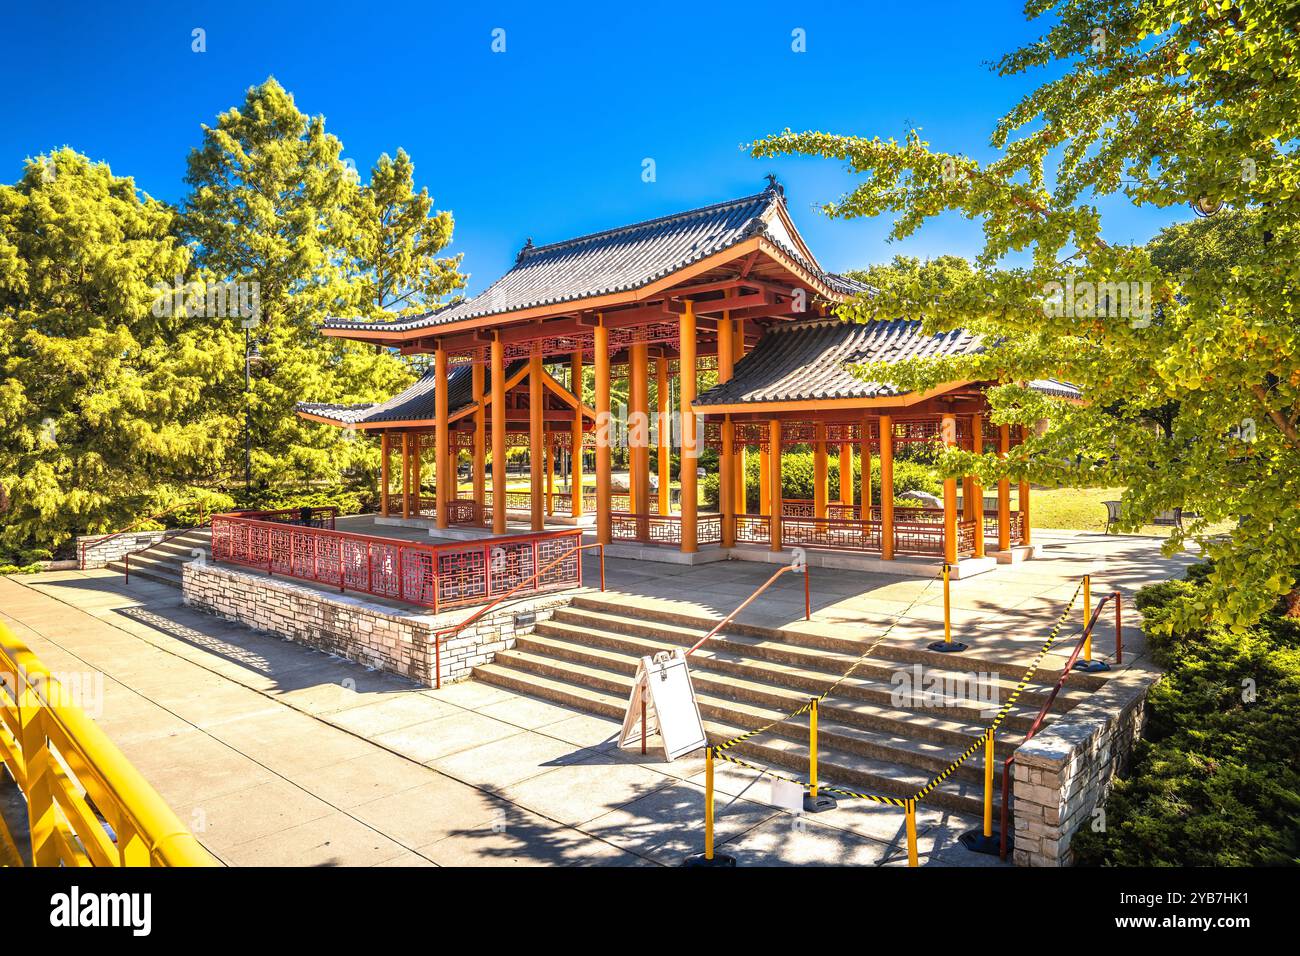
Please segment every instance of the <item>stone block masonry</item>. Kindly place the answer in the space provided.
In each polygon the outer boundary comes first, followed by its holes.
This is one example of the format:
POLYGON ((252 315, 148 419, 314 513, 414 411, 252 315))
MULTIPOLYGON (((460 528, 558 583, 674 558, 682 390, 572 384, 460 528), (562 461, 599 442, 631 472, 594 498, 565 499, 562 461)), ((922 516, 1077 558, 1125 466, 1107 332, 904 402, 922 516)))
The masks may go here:
POLYGON ((1071 841, 1081 827, 1099 825, 1105 817, 1095 815, 1116 775, 1125 768, 1134 743, 1143 730, 1147 692, 1161 674, 1139 660, 1112 678, 1104 686, 1016 750, 1013 766, 1014 863, 1023 866, 1067 866, 1072 862, 1071 841))
MULTIPOLYGON (((185 604, 216 615, 371 667, 400 675, 433 687, 435 662, 434 635, 443 628, 462 622, 476 610, 470 606, 435 615, 416 608, 407 610, 256 571, 193 561, 182 566, 182 591, 185 604)), ((529 633, 538 621, 548 619, 555 609, 570 602, 569 592, 508 601, 458 634, 444 639, 441 651, 442 682, 446 683, 467 678, 474 667, 493 661, 496 651, 513 648, 517 635, 529 633)))
POLYGON ((76 541, 78 565, 79 570, 102 568, 111 562, 121 559, 124 555, 151 547, 170 532, 164 530, 123 533, 116 535, 77 536, 76 541))

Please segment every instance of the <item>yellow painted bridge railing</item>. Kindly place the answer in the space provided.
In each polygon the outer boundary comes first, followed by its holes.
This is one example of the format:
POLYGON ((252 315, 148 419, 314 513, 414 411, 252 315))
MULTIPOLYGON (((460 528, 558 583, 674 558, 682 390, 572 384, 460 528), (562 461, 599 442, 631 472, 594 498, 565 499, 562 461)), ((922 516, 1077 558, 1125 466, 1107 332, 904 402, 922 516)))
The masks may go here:
MULTIPOLYGON (((49 672, 32 651, 0 625, 0 776, 8 775, 26 800, 32 862, 38 866, 213 866, 216 862, 109 738, 75 702, 71 693, 49 672)), ((12 833, 0 815, 0 862, 22 863, 12 833)))

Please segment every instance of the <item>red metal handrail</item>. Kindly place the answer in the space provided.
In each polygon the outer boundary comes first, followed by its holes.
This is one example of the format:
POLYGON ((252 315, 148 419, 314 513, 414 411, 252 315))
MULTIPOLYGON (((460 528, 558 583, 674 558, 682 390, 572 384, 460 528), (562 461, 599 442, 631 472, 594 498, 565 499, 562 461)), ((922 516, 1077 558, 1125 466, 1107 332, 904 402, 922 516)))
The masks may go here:
MULTIPOLYGON (((1115 601, 1116 655, 1116 664, 1122 663, 1122 599, 1120 591, 1114 591, 1102 597, 1082 632, 1057 681, 1023 741, 1022 745, 1034 737, 1040 728, 1061 689, 1068 678, 1107 602, 1111 600, 1115 601)), ((1010 768, 1015 756, 1014 752, 1005 759, 1002 774, 1002 802, 1000 812, 1000 841, 999 854, 1001 859, 1006 860, 1009 818, 1010 768)))
MULTIPOLYGON (((448 638, 474 623, 491 610, 506 600, 525 584, 538 581, 543 574, 573 555, 587 549, 598 548, 600 552, 600 591, 605 592, 605 545, 601 543, 576 546, 538 570, 529 578, 519 582, 513 587, 457 624, 435 632, 433 637, 435 649, 435 689, 441 689, 440 647, 444 639, 448 638)), ((581 558, 578 558, 578 580, 576 586, 581 586, 582 582, 581 558)), ((501 539, 488 539, 494 541, 501 539)))
MULTIPOLYGON (((191 504, 195 504, 196 500, 192 499, 177 504, 166 510, 151 516, 138 519, 126 528, 104 535, 96 536, 93 542, 83 541, 80 547, 78 565, 80 569, 84 569, 86 549, 93 545, 98 546, 133 531, 141 525, 150 522, 157 521, 191 504)), ((207 523, 202 520, 202 509, 200 504, 200 522, 193 527, 201 528, 207 523)), ((186 529, 171 529, 173 530, 194 530, 189 528, 186 529)))
POLYGON ((791 564, 779 569, 734 610, 721 621, 699 641, 687 650, 685 656, 689 657, 693 653, 716 635, 727 625, 746 607, 768 588, 780 575, 793 571, 804 573, 805 607, 805 619, 810 621, 810 595, 809 570, 806 564, 801 565, 791 564))

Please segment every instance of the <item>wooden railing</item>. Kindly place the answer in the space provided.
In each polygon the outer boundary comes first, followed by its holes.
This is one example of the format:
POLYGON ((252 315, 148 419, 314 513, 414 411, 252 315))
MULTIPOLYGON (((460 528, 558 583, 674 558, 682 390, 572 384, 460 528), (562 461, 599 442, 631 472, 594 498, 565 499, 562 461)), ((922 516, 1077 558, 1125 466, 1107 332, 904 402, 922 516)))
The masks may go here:
MULTIPOLYGON (((581 543, 581 529, 568 529, 437 545, 291 525, 228 514, 212 517, 212 560, 241 565, 281 575, 433 608, 435 611, 487 602, 511 590, 560 553, 581 543)), ((562 563, 538 579, 536 593, 581 585, 581 561, 562 563)))
MULTIPOLYGON (((611 517, 611 539, 618 541, 638 541, 652 543, 681 545, 682 516, 678 514, 662 515, 650 513, 635 514, 627 512, 612 512, 611 517)), ((722 520, 719 514, 702 514, 697 517, 696 539, 698 544, 719 544, 722 539, 722 520)))
MULTIPOLYGON (((0 761, 26 801, 32 864, 43 867, 122 866, 216 866, 218 862, 208 853, 110 739, 74 700, 73 695, 26 646, 0 625, 0 761)), ((22 863, 13 836, 0 816, 0 862, 22 863)))

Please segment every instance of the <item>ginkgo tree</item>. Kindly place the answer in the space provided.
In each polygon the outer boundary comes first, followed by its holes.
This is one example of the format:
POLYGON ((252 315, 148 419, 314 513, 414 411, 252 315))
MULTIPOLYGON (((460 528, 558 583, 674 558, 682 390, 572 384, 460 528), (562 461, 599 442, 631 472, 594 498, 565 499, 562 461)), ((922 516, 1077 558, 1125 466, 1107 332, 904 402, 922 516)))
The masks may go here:
POLYGON ((893 215, 892 238, 903 239, 946 211, 981 222, 984 248, 969 276, 950 271, 941 289, 923 271, 844 306, 844 315, 860 320, 906 315, 922 317, 930 331, 964 327, 984 336, 982 355, 890 366, 888 377, 904 387, 923 388, 954 379, 1003 382, 989 393, 996 422, 1050 426, 1017 448, 1007 461, 954 450, 941 459, 947 474, 975 471, 987 483, 1004 474, 1050 485, 1124 485, 1124 523, 1129 529, 1174 506, 1196 515, 1167 545, 1172 551, 1195 541, 1216 563, 1207 588, 1168 619, 1170 627, 1214 620, 1237 628, 1247 625, 1295 587, 1300 559, 1300 188, 1300 5, 1283 0, 1235 4, 1176 0, 1032 0, 1025 13, 1045 23, 1041 38, 1001 58, 995 69, 1004 76, 1049 67, 1054 76, 1023 97, 991 128, 991 161, 934 150, 913 131, 902 140, 786 130, 751 145, 756 156, 800 154, 840 160, 863 178, 823 210, 833 218, 893 215), (1115 194, 1135 204, 1240 215, 1232 252, 1171 275, 1145 247, 1106 243, 1097 198, 1115 194), (1086 405, 1061 405, 1019 384, 1042 376, 1064 379, 1082 387, 1086 405))

